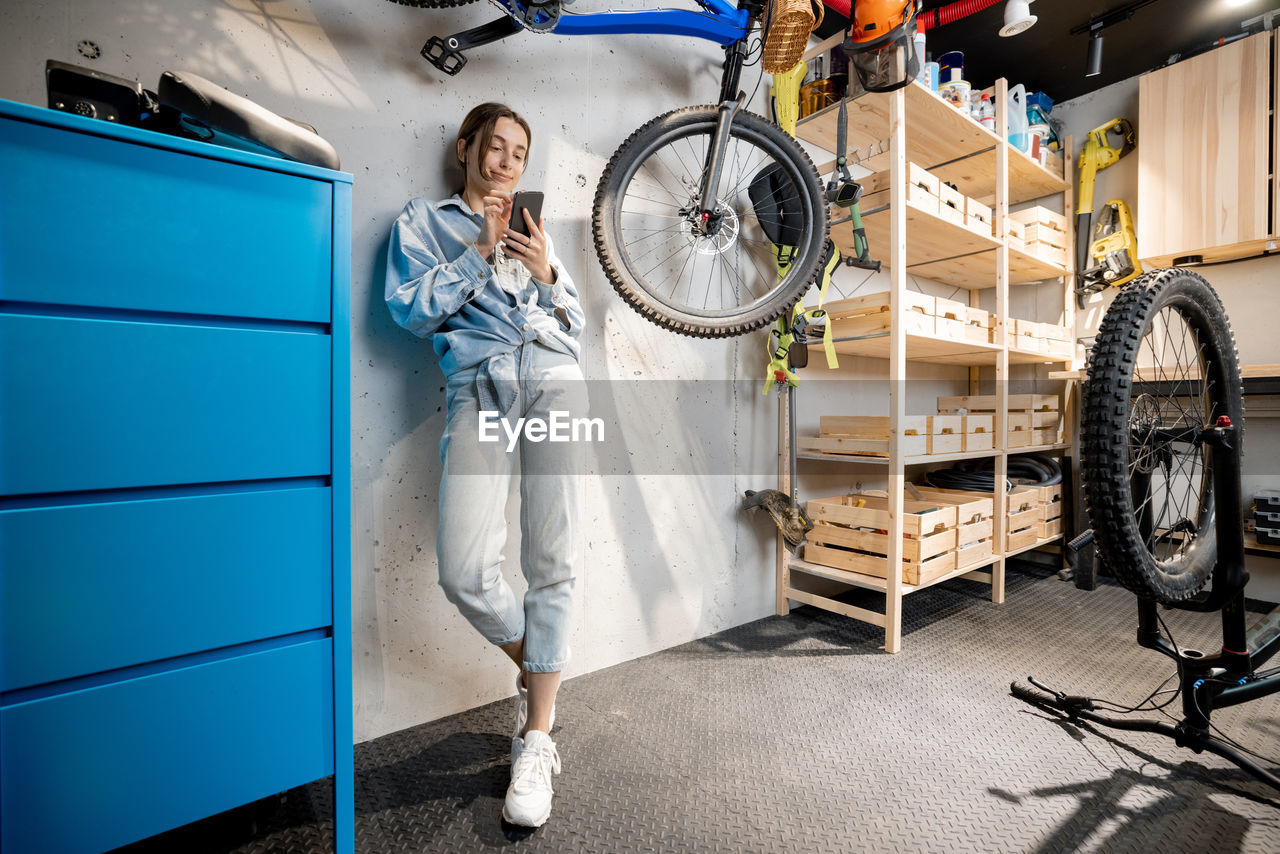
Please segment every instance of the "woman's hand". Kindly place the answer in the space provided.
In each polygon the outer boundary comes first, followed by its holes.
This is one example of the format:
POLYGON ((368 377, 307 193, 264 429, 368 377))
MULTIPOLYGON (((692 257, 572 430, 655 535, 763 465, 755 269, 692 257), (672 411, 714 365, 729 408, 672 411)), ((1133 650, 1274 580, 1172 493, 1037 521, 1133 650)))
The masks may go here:
POLYGON ((486 195, 483 199, 483 221, 480 234, 475 243, 477 249, 483 258, 488 259, 492 254, 506 227, 513 202, 509 195, 486 195))
POLYGON ((523 235, 509 228, 503 231, 503 244, 506 254, 520 261, 537 281, 554 284, 554 271, 547 258, 546 236, 541 226, 541 221, 535 223, 528 209, 521 210, 530 236, 523 235))

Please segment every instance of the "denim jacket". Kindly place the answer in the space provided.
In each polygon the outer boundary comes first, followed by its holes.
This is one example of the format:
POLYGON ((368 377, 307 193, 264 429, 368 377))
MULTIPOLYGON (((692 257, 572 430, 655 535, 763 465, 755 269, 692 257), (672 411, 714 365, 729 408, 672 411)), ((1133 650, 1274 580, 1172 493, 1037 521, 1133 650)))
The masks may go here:
POLYGON ((483 407, 506 413, 516 396, 518 368, 516 350, 534 339, 551 349, 579 358, 579 338, 585 319, 575 287, 547 236, 547 257, 556 274, 554 285, 537 281, 516 261, 495 252, 497 271, 484 260, 474 246, 483 221, 482 215, 472 212, 459 194, 434 204, 417 197, 408 202, 392 229, 387 260, 385 299, 395 322, 421 338, 430 336, 444 376, 477 368, 477 391, 483 407))

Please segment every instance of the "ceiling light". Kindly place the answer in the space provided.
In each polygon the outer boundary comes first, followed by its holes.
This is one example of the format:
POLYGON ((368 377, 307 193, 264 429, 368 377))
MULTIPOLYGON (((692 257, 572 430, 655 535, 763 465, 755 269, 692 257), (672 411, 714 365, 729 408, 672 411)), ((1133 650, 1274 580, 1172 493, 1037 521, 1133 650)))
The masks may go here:
POLYGON ((1004 10, 1004 25, 999 31, 999 36, 1008 37, 1016 35, 1028 29, 1036 23, 1038 17, 1029 13, 1029 4, 1035 0, 1008 0, 1004 10))
POLYGON ((1100 27, 1093 30, 1089 40, 1085 77, 1091 77, 1098 76, 1101 72, 1103 40, 1100 27))

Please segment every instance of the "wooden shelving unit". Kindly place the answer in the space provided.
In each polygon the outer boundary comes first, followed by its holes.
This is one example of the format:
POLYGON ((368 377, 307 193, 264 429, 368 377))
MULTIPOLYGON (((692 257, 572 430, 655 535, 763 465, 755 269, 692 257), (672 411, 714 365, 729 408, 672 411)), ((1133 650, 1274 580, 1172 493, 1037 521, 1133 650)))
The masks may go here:
MULTIPOLYGON (((902 565, 903 494, 909 468, 963 459, 993 458, 997 483, 1005 481, 1010 455, 1067 450, 1072 443, 1009 449, 1005 442, 1009 370, 1012 364, 1050 364, 1062 374, 1080 368, 1076 361, 1010 346, 1009 286, 1055 279, 1062 280, 1064 324, 1073 328, 1075 305, 1070 270, 1052 265, 1029 253, 1010 248, 1004 234, 1009 205, 1058 195, 1066 212, 1072 210, 1072 143, 1042 166, 1004 142, 1007 137, 1007 82, 996 83, 997 127, 993 134, 916 82, 892 94, 864 94, 847 103, 849 146, 874 153, 858 163, 877 172, 864 181, 864 223, 870 243, 891 274, 890 331, 871 335, 841 335, 841 320, 834 318, 832 331, 838 353, 886 360, 889 383, 890 438, 887 458, 794 451, 790 439, 792 394, 779 397, 779 490, 794 496, 791 472, 796 459, 886 468, 889 517, 887 568, 902 565), (994 429, 998 443, 994 450, 931 455, 905 455, 898 426, 906 419, 904 388, 908 362, 970 366, 971 393, 977 393, 978 367, 993 368, 998 400, 994 429), (994 289, 996 306, 993 344, 907 332, 904 317, 908 274, 917 275, 970 291, 970 305, 977 306, 979 290, 994 289), (907 202, 908 163, 921 165, 968 196, 993 207, 994 236, 984 236, 907 202)), ((884 628, 887 653, 901 649, 902 596, 961 576, 989 583, 993 602, 1003 602, 1006 558, 1064 539, 1062 535, 1045 538, 1014 550, 1006 550, 1007 496, 996 491, 993 524, 993 558, 985 564, 963 567, 921 584, 904 583, 901 572, 887 571, 885 579, 792 557, 779 536, 777 555, 777 612, 786 615, 792 601, 813 605, 884 628), (793 572, 885 593, 884 613, 857 607, 792 585, 793 572)), ((802 120, 796 134, 802 139, 834 151, 839 107, 834 106, 802 120)), ((851 224, 835 222, 831 233, 838 246, 852 248, 851 224)), ((1070 425, 1074 401, 1064 394, 1064 421, 1070 425)), ((1075 257, 1068 235, 1067 258, 1075 257)))

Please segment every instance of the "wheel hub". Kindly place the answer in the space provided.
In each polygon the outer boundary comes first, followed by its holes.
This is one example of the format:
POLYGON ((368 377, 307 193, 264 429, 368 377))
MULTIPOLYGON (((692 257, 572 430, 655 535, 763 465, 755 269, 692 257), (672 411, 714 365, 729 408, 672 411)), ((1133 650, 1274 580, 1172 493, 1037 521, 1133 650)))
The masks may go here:
POLYGON ((736 213, 731 207, 717 200, 714 209, 709 212, 699 211, 695 203, 680 210, 681 217, 680 226, 681 231, 700 254, 709 255, 722 253, 732 247, 737 240, 740 230, 740 223, 736 213))

